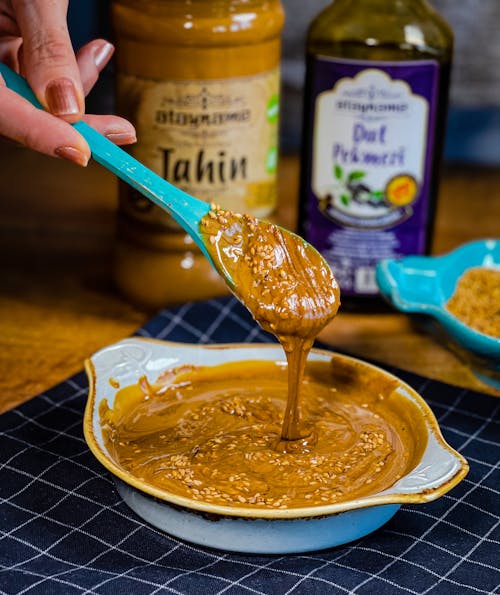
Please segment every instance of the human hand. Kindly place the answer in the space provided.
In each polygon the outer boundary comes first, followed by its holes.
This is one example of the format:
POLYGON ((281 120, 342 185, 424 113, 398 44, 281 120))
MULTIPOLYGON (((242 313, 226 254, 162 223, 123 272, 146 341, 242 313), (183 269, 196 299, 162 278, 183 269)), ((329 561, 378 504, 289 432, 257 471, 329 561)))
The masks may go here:
POLYGON ((0 0, 0 60, 25 76, 38 99, 47 111, 39 110, 7 88, 0 75, 0 135, 46 154, 66 159, 85 167, 90 157, 90 150, 85 140, 70 124, 82 119, 117 144, 129 144, 136 141, 134 127, 125 119, 110 115, 84 115, 84 98, 96 83, 100 73, 113 54, 114 47, 105 40, 99 39, 90 42, 81 48, 75 56, 71 45, 66 20, 68 0, 0 0))

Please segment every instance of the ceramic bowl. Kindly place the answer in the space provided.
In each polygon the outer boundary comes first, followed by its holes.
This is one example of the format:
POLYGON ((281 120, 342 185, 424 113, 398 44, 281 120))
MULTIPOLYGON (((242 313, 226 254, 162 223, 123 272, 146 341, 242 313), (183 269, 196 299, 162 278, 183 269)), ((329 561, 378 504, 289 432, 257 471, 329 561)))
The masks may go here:
POLYGON ((381 293, 394 307, 403 312, 429 315, 439 323, 453 341, 452 347, 470 364, 473 371, 482 381, 500 390, 500 338, 495 338, 475 330, 457 318, 444 307, 454 292, 458 279, 467 269, 480 266, 500 269, 500 240, 488 239, 465 244, 446 255, 430 257, 420 256, 410 256, 399 259, 384 259, 377 265, 376 278, 381 293))
MULTIPOLYGON (((241 360, 267 360, 283 362, 283 350, 277 345, 254 344, 206 346, 172 343, 136 338, 122 341, 96 352, 86 363, 89 385, 89 396, 84 419, 84 433, 89 447, 97 458, 114 476, 119 494, 132 510, 149 523, 169 534, 190 542, 219 549, 249 553, 270 554, 312 551, 342 544, 361 537, 377 529, 391 518, 403 503, 421 504, 438 498, 458 483, 467 474, 468 466, 464 458, 452 449, 443 439, 434 415, 423 400, 411 387, 398 380, 396 390, 404 397, 417 405, 427 429, 427 445, 417 466, 384 491, 353 500, 323 506, 294 509, 262 510, 209 504, 176 495, 147 484, 124 469, 114 460, 104 445, 99 416, 99 407, 104 398, 113 407, 117 383, 122 387, 136 383, 144 375, 153 382, 162 371, 184 364, 212 365, 241 360)), ((314 349, 309 359, 330 361, 333 353, 314 349)), ((377 367, 381 375, 394 377, 377 367)), ((375 367, 362 363, 367 369, 375 367)), ((338 358, 353 359, 335 354, 338 358)))

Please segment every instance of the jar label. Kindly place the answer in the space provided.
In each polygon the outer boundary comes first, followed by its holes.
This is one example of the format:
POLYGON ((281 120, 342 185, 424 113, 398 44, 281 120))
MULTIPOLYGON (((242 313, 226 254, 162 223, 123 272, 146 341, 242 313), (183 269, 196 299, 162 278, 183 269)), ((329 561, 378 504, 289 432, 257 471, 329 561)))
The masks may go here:
POLYGON ((429 207, 429 196, 435 110, 437 101, 438 65, 436 61, 390 62, 364 62, 316 57, 309 62, 311 89, 312 113, 310 147, 310 176, 304 213, 306 218, 306 236, 325 256, 334 270, 344 294, 367 295, 377 293, 375 278, 375 265, 380 259, 425 252, 429 207))
MULTIPOLYGON (((118 95, 129 108, 125 110, 136 126, 138 141, 130 150, 137 159, 176 186, 198 198, 238 212, 248 212, 258 216, 266 216, 272 212, 276 203, 276 180, 279 102, 279 70, 275 70, 253 76, 218 80, 157 82, 121 74, 118 78, 118 95)), ((122 208, 135 218, 176 227, 175 223, 165 214, 132 191, 122 198, 122 208)))

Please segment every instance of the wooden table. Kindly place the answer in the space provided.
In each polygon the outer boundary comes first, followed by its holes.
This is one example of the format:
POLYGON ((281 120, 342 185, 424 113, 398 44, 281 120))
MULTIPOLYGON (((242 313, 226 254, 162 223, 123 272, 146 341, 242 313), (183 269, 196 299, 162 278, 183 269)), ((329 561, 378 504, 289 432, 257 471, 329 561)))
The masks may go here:
MULTIPOLYGON (((116 292, 111 281, 111 271, 114 236, 114 215, 116 207, 116 179, 97 164, 91 164, 86 170, 6 143, 0 146, 0 412, 32 397, 81 369, 83 359, 99 348, 130 334, 153 314, 130 305, 116 292)), ((465 365, 405 316, 397 313, 373 314, 355 314, 342 312, 321 336, 322 340, 343 351, 387 363, 434 378, 483 391, 488 390, 475 379, 465 365)), ((445 169, 438 208, 434 252, 443 253, 466 241, 500 234, 500 169, 469 167, 445 169)), ((280 219, 292 227, 295 216, 299 161, 294 157, 282 158, 280 173, 280 219)))

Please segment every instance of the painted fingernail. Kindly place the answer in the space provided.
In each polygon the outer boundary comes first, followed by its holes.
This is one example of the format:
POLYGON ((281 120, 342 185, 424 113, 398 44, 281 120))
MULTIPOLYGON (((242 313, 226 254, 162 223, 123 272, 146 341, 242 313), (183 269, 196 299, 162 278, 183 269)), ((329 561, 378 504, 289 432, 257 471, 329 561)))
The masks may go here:
POLYGON ((78 149, 74 147, 68 146, 63 146, 55 149, 54 154, 61 158, 72 162, 83 167, 87 166, 89 160, 88 156, 78 149))
POLYGON ((61 78, 50 82, 47 86, 46 91, 46 99, 49 110, 51 113, 57 116, 68 116, 78 114, 80 110, 76 90, 73 81, 68 78, 61 78))
POLYGON ((94 62, 97 68, 100 70, 106 65, 114 51, 114 47, 111 43, 107 42, 100 47, 95 51, 94 57, 94 62))
POLYGON ((114 143, 119 145, 124 144, 130 144, 136 142, 137 140, 135 133, 129 132, 110 132, 105 134, 106 138, 107 138, 114 143))

